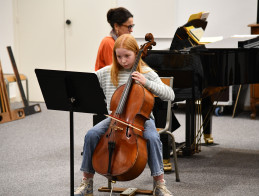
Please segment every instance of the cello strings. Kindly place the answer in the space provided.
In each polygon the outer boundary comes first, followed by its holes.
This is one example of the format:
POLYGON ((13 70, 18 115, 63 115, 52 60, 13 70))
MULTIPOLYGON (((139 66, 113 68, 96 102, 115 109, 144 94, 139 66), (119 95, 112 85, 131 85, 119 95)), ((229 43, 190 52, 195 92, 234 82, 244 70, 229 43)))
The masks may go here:
MULTIPOLYGON (((129 86, 128 83, 129 85, 128 81, 127 84, 125 87, 124 91, 120 100, 120 102, 117 109, 116 113, 119 114, 121 114, 123 111, 125 105, 129 90, 129 86)), ((131 81, 130 82, 131 84, 131 81)))
POLYGON ((122 94, 122 98, 121 98, 118 106, 116 110, 117 115, 122 113, 128 96, 130 88, 132 83, 132 79, 131 75, 135 70, 136 72, 136 69, 139 63, 139 61, 141 57, 143 50, 142 48, 140 51, 139 49, 139 51, 134 64, 131 70, 131 72, 125 87, 122 94))

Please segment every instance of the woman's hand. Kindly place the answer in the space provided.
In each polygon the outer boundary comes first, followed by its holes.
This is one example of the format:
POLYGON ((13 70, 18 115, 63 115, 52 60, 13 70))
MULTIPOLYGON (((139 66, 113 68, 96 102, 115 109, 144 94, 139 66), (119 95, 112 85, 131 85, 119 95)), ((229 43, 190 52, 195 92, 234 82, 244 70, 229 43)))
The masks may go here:
POLYGON ((146 80, 145 76, 137 71, 136 71, 132 73, 132 78, 140 83, 144 86, 146 82, 146 80))

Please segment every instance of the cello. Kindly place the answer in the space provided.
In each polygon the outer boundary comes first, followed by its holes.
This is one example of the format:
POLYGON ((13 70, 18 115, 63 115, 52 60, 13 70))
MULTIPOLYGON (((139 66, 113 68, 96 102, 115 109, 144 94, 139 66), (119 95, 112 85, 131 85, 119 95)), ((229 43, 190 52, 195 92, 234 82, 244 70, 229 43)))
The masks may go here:
POLYGON ((141 56, 146 55, 147 54, 147 50, 152 48, 152 45, 155 45, 154 39, 152 33, 147 33, 144 40, 149 41, 143 45, 139 51, 127 82, 123 85, 117 88, 111 99, 110 108, 112 112, 109 116, 111 120, 109 127, 105 133, 100 139, 95 149, 92 159, 93 166, 96 172, 104 176, 110 180, 119 181, 126 181, 134 179, 140 175, 146 166, 147 160, 147 147, 146 140, 143 138, 144 124, 149 117, 154 105, 154 95, 146 89, 140 84, 134 82, 131 75, 138 67, 141 56))

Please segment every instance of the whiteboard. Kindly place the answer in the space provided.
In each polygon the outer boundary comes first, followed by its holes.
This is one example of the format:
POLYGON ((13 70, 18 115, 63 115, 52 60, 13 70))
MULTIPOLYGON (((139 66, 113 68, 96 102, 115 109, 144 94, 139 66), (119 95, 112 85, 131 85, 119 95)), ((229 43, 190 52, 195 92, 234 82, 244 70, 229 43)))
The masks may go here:
POLYGON ((127 9, 133 14, 135 27, 134 27, 132 35, 137 38, 144 38, 146 33, 152 33, 155 38, 172 38, 175 32, 175 28, 174 26, 176 18, 175 13, 176 15, 176 0, 159 0, 154 1, 146 0, 118 0, 117 5, 123 7, 127 9))

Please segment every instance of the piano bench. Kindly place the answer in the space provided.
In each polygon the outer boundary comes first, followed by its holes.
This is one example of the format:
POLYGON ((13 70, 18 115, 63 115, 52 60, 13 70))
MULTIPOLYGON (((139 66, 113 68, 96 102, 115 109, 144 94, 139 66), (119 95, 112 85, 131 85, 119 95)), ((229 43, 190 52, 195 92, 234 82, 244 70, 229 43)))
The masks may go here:
MULTIPOLYGON (((10 83, 16 82, 16 78, 14 74, 4 74, 4 77, 7 89, 8 97, 10 96, 9 92, 10 94, 9 87, 10 83)), ((26 92, 27 100, 29 103, 29 94, 28 85, 28 81, 27 77, 23 74, 20 74, 20 77, 21 81, 25 81, 26 83, 26 92)))

